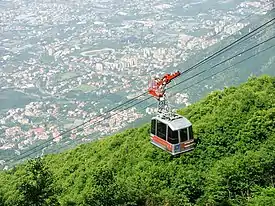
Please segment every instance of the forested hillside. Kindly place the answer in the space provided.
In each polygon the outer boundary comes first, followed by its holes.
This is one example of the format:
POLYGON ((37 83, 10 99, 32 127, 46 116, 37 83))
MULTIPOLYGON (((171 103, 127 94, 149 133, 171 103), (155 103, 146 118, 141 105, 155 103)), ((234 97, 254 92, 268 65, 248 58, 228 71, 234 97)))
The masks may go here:
POLYGON ((190 119, 194 126, 194 132, 197 145, 194 151, 184 154, 177 158, 173 158, 167 153, 151 145, 149 141, 149 125, 134 129, 91 143, 79 146, 72 150, 56 155, 49 155, 41 160, 31 161, 14 169, 0 174, 0 205, 123 205, 163 205, 167 206, 184 205, 247 205, 251 206, 262 205, 275 205, 275 77, 263 76, 259 78, 252 78, 238 87, 226 88, 222 91, 216 91, 210 94, 199 102, 179 111, 183 115, 190 119))

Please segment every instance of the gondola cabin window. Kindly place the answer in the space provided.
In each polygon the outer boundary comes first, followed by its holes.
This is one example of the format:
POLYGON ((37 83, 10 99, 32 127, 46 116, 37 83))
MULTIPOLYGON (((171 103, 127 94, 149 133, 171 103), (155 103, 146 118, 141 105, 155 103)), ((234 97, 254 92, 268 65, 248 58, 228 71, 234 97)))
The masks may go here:
POLYGON ((168 128, 168 142, 172 144, 178 144, 179 143, 178 130, 174 131, 169 127, 168 128))
POLYGON ((157 121, 157 136, 163 139, 164 140, 166 140, 166 124, 163 123, 159 121, 157 121))
POLYGON ((151 134, 156 135, 156 121, 154 118, 151 122, 151 134))
POLYGON ((191 125, 188 129, 189 133, 189 140, 190 140, 194 139, 193 134, 193 130, 191 125))
POLYGON ((185 129, 181 129, 180 132, 180 142, 184 142, 188 140, 188 133, 187 128, 183 128, 185 129))

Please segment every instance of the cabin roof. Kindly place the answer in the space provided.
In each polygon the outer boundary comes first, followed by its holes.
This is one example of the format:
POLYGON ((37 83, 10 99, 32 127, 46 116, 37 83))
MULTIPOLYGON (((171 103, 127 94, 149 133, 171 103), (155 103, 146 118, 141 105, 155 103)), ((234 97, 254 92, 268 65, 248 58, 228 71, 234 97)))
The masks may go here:
POLYGON ((162 122, 170 127, 173 131, 189 127, 192 125, 190 121, 186 118, 182 116, 178 115, 178 118, 171 120, 170 120, 167 118, 162 118, 159 116, 154 117, 151 119, 155 119, 162 122))

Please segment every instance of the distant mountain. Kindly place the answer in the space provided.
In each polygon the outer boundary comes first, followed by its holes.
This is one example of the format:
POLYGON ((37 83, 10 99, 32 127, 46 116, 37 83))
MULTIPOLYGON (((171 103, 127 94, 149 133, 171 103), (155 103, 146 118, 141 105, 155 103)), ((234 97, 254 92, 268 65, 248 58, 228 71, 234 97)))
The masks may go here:
POLYGON ((193 124, 196 143, 196 148, 192 152, 183 154, 178 159, 173 157, 149 143, 149 125, 127 130, 121 133, 92 143, 81 145, 76 148, 57 155, 47 155, 43 160, 32 161, 24 165, 20 165, 10 171, 0 172, 0 205, 43 205, 131 205, 144 205, 149 206, 158 205, 230 205, 271 206, 275 205, 275 190, 274 186, 275 162, 275 77, 263 76, 259 78, 254 77, 238 87, 232 87, 210 93, 208 97, 178 112, 189 118, 193 124))

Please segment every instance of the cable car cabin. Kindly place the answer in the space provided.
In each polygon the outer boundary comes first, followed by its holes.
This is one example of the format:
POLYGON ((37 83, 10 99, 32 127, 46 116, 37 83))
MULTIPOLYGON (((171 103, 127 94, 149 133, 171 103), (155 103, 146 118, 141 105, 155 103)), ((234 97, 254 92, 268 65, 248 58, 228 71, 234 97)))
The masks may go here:
POLYGON ((153 117, 151 123, 151 143, 160 148, 167 151, 172 155, 175 155, 190 151, 194 149, 194 140, 193 135, 192 126, 191 122, 184 117, 176 114, 176 118, 171 119, 171 120, 167 118, 162 118, 159 116, 153 117))

